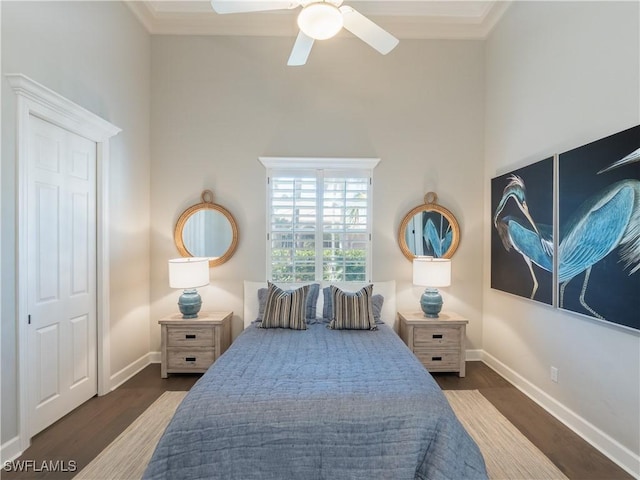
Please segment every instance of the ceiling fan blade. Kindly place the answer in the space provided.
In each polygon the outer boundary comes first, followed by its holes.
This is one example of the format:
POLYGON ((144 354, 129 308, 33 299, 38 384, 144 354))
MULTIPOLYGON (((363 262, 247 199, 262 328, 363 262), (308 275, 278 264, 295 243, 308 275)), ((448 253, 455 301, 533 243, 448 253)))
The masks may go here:
POLYGON ((307 60, 314 42, 314 39, 308 36, 301 31, 300 31, 297 37, 295 42, 287 64, 289 66, 300 66, 305 64, 307 60))
POLYGON ((344 28, 368 44, 382 54, 388 54, 399 42, 399 40, 376 24, 349 6, 343 6, 339 8, 343 15, 344 28))
POLYGON ((211 4, 215 12, 219 14, 240 13, 264 11, 292 9, 299 6, 299 2, 295 0, 211 0, 211 4))

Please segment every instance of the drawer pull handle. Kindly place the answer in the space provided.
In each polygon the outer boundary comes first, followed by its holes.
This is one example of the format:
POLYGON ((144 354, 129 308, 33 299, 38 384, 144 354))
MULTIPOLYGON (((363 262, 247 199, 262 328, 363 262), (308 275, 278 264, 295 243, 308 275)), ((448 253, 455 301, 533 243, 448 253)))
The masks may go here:
POLYGON ((186 334, 185 337, 187 339, 196 339, 196 334, 186 334))
POLYGON ((443 334, 433 334, 432 337, 434 339, 441 339, 443 338, 443 334))
POLYGON ((431 360, 434 361, 442 361, 442 357, 440 356, 436 356, 438 357, 432 357, 431 360))
POLYGON ((185 360, 187 362, 194 362, 196 361, 196 357, 186 357, 185 360))

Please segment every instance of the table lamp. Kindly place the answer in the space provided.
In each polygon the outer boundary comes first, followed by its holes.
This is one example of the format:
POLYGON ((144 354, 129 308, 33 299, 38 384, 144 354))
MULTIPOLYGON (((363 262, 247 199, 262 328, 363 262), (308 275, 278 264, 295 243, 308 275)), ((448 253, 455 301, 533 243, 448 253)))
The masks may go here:
POLYGON ((427 287, 421 297, 420 304, 425 316, 431 318, 438 318, 443 302, 437 287, 443 287, 450 286, 451 282, 451 263, 450 259, 418 256, 413 259, 413 284, 427 287))
POLYGON ((209 258, 181 258, 169 260, 169 280, 171 288, 180 288, 185 290, 180 297, 178 303, 179 309, 185 319, 196 318, 202 304, 201 298, 196 289, 209 284, 209 258))

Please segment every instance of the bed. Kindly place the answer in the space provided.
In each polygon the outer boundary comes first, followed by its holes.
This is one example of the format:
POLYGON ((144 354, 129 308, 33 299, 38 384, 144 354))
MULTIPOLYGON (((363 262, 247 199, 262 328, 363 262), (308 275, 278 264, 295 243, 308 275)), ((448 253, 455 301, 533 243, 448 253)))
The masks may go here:
MULTIPOLYGON (((389 326, 379 323, 376 330, 331 330, 323 320, 307 325, 306 330, 262 328, 246 320, 247 326, 231 346, 191 389, 161 438, 144 475, 144 479, 236 479, 240 480, 349 479, 460 479, 487 478, 484 462, 477 446, 458 421, 437 384, 389 326)), ((255 311, 252 298, 257 293, 251 285, 245 292, 245 313, 255 311)), ((388 301, 393 304, 393 292, 388 291, 388 301)), ((388 315, 388 306, 381 316, 388 315)))

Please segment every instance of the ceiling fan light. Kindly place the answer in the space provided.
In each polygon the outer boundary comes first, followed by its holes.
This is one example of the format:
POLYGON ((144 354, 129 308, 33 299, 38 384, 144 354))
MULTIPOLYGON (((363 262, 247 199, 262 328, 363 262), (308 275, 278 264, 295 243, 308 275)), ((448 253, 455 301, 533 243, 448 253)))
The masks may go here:
POLYGON ((322 40, 330 38, 336 35, 343 28, 343 16, 339 9, 333 5, 325 2, 317 2, 309 5, 302 9, 298 17, 297 22, 300 30, 308 36, 316 40, 322 40))

